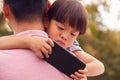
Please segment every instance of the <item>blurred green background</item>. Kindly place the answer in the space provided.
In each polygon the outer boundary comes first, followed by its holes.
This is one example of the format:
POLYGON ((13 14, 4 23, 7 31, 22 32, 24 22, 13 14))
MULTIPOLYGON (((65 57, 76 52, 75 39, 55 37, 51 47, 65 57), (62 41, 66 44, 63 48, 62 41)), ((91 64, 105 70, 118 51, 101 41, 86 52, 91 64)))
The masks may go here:
MULTIPOLYGON (((101 4, 106 12, 107 10, 108 14, 110 10, 110 4, 107 2, 112 0, 95 0, 99 2, 97 3, 85 4, 86 8, 88 11, 88 19, 89 21, 88 28, 85 35, 82 35, 78 37, 78 41, 79 41, 81 47, 87 52, 94 56, 98 59, 103 62, 105 66, 105 70, 104 74, 100 75, 96 77, 88 77, 88 80, 119 80, 120 78, 119 74, 120 70, 120 41, 120 30, 115 30, 109 29, 107 25, 104 25, 104 21, 98 8, 99 8, 101 4)), ((0 36, 8 35, 12 34, 12 31, 9 30, 7 26, 4 17, 3 19, 3 15, 1 9, 0 10, 0 36)), ((117 17, 119 18, 120 16, 118 15, 117 17)), ((85 0, 80 0, 83 1, 85 0)), ((117 0, 113 0, 115 1, 117 0)), ((114 27, 116 27, 115 25, 114 27)))

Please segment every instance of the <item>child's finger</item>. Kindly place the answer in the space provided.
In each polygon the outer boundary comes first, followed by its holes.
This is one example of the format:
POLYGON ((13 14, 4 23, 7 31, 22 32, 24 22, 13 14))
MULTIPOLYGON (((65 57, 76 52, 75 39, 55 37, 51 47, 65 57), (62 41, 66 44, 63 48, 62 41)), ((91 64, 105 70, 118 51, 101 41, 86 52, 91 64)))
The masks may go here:
POLYGON ((53 41, 49 38, 45 41, 52 47, 54 47, 54 45, 53 41))
POLYGON ((89 71, 85 68, 84 70, 79 69, 78 72, 80 73, 85 74, 89 71))
POLYGON ((48 49, 45 47, 43 47, 42 50, 43 55, 47 58, 49 57, 50 51, 49 53, 50 49, 48 49))
POLYGON ((43 54, 42 54, 41 50, 37 51, 36 50, 36 55, 40 58, 44 58, 43 54))
POLYGON ((86 77, 85 76, 85 74, 82 74, 78 72, 75 72, 74 75, 79 79, 86 77))
POLYGON ((48 52, 48 54, 51 54, 52 52, 52 48, 49 44, 45 44, 47 45, 44 45, 44 47, 48 52))
POLYGON ((74 74, 72 74, 71 77, 73 80, 79 80, 83 77, 77 76, 74 74))
POLYGON ((74 80, 77 80, 77 77, 73 74, 69 76, 74 80))

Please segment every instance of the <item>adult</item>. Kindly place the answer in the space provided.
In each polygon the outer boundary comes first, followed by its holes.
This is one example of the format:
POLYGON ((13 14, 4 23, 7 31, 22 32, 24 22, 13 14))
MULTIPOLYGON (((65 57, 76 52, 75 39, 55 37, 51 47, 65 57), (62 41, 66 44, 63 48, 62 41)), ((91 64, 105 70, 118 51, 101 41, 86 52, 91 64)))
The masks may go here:
MULTIPOLYGON (((70 80, 70 78, 65 75, 52 66, 48 63, 42 59, 38 58, 31 50, 27 49, 11 49, 7 50, 0 50, 0 80, 70 80)), ((3 7, 4 15, 8 24, 13 31, 15 36, 32 36, 42 38, 47 40, 42 41, 44 42, 45 41, 49 44, 44 44, 49 47, 53 45, 53 44, 49 38, 48 40, 48 36, 44 31, 44 27, 42 23, 42 20, 45 9, 47 4, 47 0, 3 0, 3 7)))

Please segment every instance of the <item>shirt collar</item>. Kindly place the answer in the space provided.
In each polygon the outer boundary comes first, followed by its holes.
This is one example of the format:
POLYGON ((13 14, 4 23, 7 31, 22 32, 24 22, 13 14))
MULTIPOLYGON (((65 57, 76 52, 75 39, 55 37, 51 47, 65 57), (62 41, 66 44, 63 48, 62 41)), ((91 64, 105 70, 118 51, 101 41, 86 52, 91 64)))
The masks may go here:
POLYGON ((48 38, 48 36, 46 32, 39 30, 26 30, 28 31, 21 32, 15 35, 18 36, 32 36, 43 37, 48 38))

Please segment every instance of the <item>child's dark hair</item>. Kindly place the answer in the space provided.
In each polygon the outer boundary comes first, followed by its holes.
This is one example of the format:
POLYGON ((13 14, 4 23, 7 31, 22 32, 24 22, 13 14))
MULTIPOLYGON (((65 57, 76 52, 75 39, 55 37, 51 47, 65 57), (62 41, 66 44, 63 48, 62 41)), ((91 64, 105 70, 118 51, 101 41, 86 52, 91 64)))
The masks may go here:
POLYGON ((17 21, 25 20, 30 21, 37 19, 35 18, 42 19, 44 14, 44 13, 47 3, 48 0, 5 0, 5 3, 8 4, 14 16, 17 21))
POLYGON ((48 16, 49 20, 54 19, 59 22, 65 24, 69 24, 69 26, 70 26, 77 29, 78 31, 79 29, 80 34, 84 34, 86 30, 87 24, 87 12, 83 5, 78 1, 76 0, 56 0, 52 5, 49 10, 48 12, 48 16))

